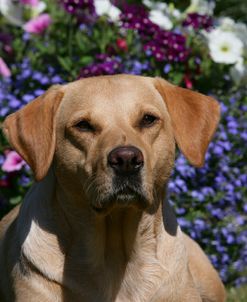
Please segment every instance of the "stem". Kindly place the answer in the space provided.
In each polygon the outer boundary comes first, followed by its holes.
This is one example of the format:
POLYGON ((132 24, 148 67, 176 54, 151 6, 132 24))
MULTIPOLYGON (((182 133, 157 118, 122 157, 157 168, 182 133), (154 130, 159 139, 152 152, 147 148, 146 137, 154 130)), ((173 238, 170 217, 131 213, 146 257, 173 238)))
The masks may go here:
POLYGON ((73 29, 72 18, 74 17, 70 16, 69 18, 69 22, 68 37, 68 54, 70 59, 72 59, 72 43, 73 29))

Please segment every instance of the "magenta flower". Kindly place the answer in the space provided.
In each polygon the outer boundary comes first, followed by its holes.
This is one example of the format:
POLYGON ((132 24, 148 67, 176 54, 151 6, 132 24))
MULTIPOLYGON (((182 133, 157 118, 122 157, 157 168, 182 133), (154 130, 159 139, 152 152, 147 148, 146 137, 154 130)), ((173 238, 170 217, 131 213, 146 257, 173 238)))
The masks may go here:
POLYGON ((11 76, 11 72, 4 60, 0 57, 0 75, 2 75, 4 77, 9 77, 11 76))
POLYGON ((186 88, 191 89, 193 88, 193 84, 191 80, 189 75, 187 73, 184 77, 184 80, 186 88))
POLYGON ((32 19, 25 24, 24 25, 24 30, 27 32, 35 34, 42 34, 51 23, 52 21, 50 16, 48 15, 50 14, 42 14, 37 17, 32 19))
POLYGON ((213 20, 211 16, 198 14, 199 13, 191 13, 189 14, 188 14, 186 19, 183 22, 183 26, 187 27, 190 26, 196 30, 200 29, 204 29, 207 31, 209 31, 213 26, 213 20))
POLYGON ((25 163, 25 162, 21 157, 19 154, 14 151, 10 151, 6 154, 6 158, 1 167, 3 171, 8 172, 18 171, 22 168, 25 163))
POLYGON ((39 0, 20 0, 21 3, 25 5, 29 5, 33 7, 38 6, 39 2, 39 0))

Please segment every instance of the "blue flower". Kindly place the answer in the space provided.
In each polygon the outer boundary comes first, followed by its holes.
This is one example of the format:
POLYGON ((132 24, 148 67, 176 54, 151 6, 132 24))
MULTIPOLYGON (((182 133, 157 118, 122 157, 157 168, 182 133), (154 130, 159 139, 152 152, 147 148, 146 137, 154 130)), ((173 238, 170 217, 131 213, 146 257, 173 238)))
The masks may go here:
POLYGON ((4 118, 4 117, 12 112, 17 110, 34 99, 38 96, 42 94, 47 88, 53 84, 63 83, 64 81, 61 76, 57 75, 56 71, 53 67, 47 66, 47 71, 45 74, 40 71, 32 70, 29 60, 25 59, 20 63, 11 65, 11 68, 20 71, 15 75, 11 75, 13 76, 0 82, 0 117, 4 118))

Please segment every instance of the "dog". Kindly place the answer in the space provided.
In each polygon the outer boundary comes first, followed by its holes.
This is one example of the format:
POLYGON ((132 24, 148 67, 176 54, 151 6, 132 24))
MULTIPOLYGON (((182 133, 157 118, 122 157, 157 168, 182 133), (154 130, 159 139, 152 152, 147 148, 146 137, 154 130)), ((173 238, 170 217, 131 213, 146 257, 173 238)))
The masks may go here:
POLYGON ((55 86, 20 110, 7 117, 3 125, 3 130, 12 147, 22 156, 32 169, 36 182, 27 194, 22 204, 4 217, 1 223, 0 267, 1 271, 0 285, 1 301, 36 302, 78 302, 162 302, 225 302, 225 290, 220 278, 202 250, 194 241, 182 232, 166 198, 166 188, 174 163, 176 145, 193 166, 202 167, 206 150, 218 124, 220 112, 219 104, 213 98, 171 84, 164 79, 129 75, 115 75, 82 79, 68 84, 55 86))

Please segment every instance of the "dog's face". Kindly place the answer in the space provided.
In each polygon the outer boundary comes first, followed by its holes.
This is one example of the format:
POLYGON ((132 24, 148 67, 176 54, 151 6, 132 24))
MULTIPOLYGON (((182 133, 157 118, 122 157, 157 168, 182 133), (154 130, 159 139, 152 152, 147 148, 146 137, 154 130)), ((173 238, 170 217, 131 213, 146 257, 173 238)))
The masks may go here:
POLYGON ((104 77, 83 80, 66 86, 64 97, 59 109, 57 120, 57 143, 55 155, 56 170, 59 178, 64 178, 64 185, 70 179, 74 179, 77 188, 84 191, 88 195, 92 207, 99 212, 114 206, 135 205, 142 208, 149 208, 155 201, 155 196, 162 187, 170 174, 174 156, 174 140, 170 118, 162 97, 149 79, 138 77, 134 78, 126 76, 104 77))
POLYGON ((163 80, 134 76, 120 75, 85 79, 49 90, 46 94, 7 119, 5 123, 5 132, 11 143, 30 165, 33 169, 38 180, 43 179, 53 159, 58 182, 78 196, 82 196, 96 212, 107 212, 114 207, 133 206, 149 211, 154 210, 162 194, 173 165, 175 149, 175 141, 188 159, 195 165, 200 166, 203 162, 203 158, 208 144, 215 130, 219 113, 219 108, 216 102, 205 96, 172 85, 163 80))

